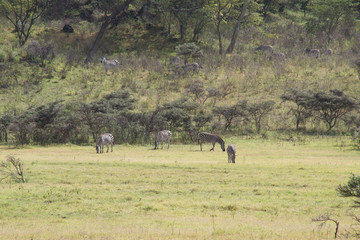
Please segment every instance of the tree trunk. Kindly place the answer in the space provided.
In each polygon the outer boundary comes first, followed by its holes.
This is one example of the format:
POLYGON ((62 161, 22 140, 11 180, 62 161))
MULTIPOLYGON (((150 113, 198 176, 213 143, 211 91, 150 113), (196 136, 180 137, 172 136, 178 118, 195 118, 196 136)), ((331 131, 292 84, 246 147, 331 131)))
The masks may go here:
POLYGON ((113 21, 127 10, 129 6, 134 0, 126 0, 124 3, 117 7, 109 17, 106 17, 106 19, 104 23, 102 25, 99 32, 98 33, 94 42, 87 55, 85 62, 85 64, 87 64, 92 61, 92 57, 93 55, 96 51, 100 44, 100 42, 105 33, 105 32, 107 28, 112 22, 113 21))
POLYGON ((220 28, 220 24, 217 25, 217 30, 219 45, 219 53, 222 57, 223 52, 222 47, 223 49, 222 45, 222 41, 220 28))
POLYGON ((236 41, 240 27, 240 24, 243 22, 245 14, 248 4, 249 0, 245 0, 242 9, 242 11, 237 21, 233 34, 231 41, 225 53, 226 54, 231 54, 233 51, 236 41))
POLYGON ((90 50, 87 55, 85 62, 85 64, 87 64, 92 61, 92 57, 93 55, 96 51, 100 44, 100 42, 102 38, 105 33, 106 30, 110 23, 110 19, 108 17, 103 24, 101 26, 100 30, 97 35, 95 40, 90 50))

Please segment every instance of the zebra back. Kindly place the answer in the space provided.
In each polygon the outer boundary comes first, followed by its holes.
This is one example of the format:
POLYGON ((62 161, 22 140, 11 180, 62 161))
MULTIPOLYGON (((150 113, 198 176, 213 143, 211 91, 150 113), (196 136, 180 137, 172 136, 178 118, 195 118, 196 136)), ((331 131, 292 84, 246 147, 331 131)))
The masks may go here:
POLYGON ((159 142, 168 141, 168 149, 169 147, 171 136, 171 131, 167 130, 161 130, 163 131, 159 131, 156 138, 155 143, 155 149, 159 148, 158 147, 159 142))
POLYGON ((235 163, 236 154, 236 150, 235 145, 231 144, 230 144, 227 149, 228 159, 228 163, 235 163))
POLYGON ((219 143, 221 146, 221 148, 224 152, 225 150, 225 144, 224 140, 220 137, 214 134, 209 133, 205 132, 200 132, 198 135, 198 141, 201 145, 204 142, 211 142, 212 144, 219 143))
POLYGON ((112 147, 114 144, 114 138, 112 134, 110 133, 106 133, 101 135, 97 138, 96 145, 96 149, 97 153, 99 153, 101 149, 102 146, 106 144, 106 145, 110 144, 112 147))

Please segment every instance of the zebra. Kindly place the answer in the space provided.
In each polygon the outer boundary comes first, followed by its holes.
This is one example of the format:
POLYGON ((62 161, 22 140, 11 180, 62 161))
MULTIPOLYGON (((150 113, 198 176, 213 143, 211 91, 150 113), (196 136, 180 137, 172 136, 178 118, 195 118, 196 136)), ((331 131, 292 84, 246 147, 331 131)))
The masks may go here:
POLYGON ((118 60, 107 60, 104 56, 101 60, 102 63, 104 63, 105 71, 107 75, 108 70, 111 69, 117 69, 117 72, 119 72, 119 64, 118 60))
POLYGON ((228 163, 235 163, 236 154, 236 150, 235 145, 231 144, 227 147, 228 161, 228 163))
POLYGON ((218 136, 217 135, 205 132, 200 132, 198 135, 198 139, 200 146, 201 152, 202 150, 202 144, 205 142, 210 142, 214 145, 213 146, 210 150, 210 151, 214 151, 214 149, 216 142, 220 144, 223 151, 225 151, 225 143, 222 138, 221 138, 218 136))
POLYGON ((281 52, 276 52, 278 53, 272 53, 272 57, 276 59, 279 59, 284 60, 285 58, 285 54, 281 52))
POLYGON ((109 150, 109 144, 111 144, 111 152, 113 152, 114 139, 113 135, 109 133, 105 133, 105 134, 100 135, 97 140, 96 145, 96 152, 99 153, 103 153, 104 147, 104 145, 107 145, 107 153, 109 150))
POLYGON ((198 73, 197 74, 199 73, 199 64, 195 62, 194 63, 190 63, 183 66, 182 67, 182 68, 185 74, 186 73, 187 73, 192 70, 194 75, 194 73, 198 73))
POLYGON ((320 50, 318 49, 312 49, 306 48, 305 50, 305 54, 307 54, 307 55, 312 57, 319 58, 320 56, 320 50))
POLYGON ((255 49, 258 51, 267 52, 268 52, 272 53, 273 51, 273 47, 270 45, 261 45, 255 49))
POLYGON ((332 56, 333 54, 333 50, 332 49, 328 49, 323 53, 326 55, 332 56))
POLYGON ((181 57, 176 56, 175 57, 171 57, 170 60, 170 64, 172 65, 176 65, 180 64, 181 59, 179 58, 181 57))
POLYGON ((166 141, 168 142, 168 146, 167 149, 169 149, 171 136, 171 131, 167 130, 162 130, 164 131, 159 131, 157 134, 157 136, 155 142, 155 150, 158 149, 159 145, 159 142, 161 142, 162 150, 163 148, 163 142, 166 141))

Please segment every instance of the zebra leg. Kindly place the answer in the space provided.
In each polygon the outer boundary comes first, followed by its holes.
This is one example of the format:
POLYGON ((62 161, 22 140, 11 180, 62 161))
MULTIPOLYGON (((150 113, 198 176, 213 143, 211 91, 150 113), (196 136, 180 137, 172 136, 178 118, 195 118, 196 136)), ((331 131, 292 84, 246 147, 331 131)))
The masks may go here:
POLYGON ((102 143, 100 148, 102 149, 100 149, 100 153, 103 153, 104 143, 103 145, 102 143))
POLYGON ((111 143, 111 152, 113 152, 113 143, 111 143))
POLYGON ((200 143, 200 148, 202 152, 202 143, 200 143))
POLYGON ((168 140, 168 145, 167 149, 169 149, 170 144, 170 140, 168 140))
POLYGON ((214 151, 215 143, 213 143, 213 148, 210 149, 210 151, 214 151))
POLYGON ((109 150, 109 143, 107 143, 107 154, 109 150))

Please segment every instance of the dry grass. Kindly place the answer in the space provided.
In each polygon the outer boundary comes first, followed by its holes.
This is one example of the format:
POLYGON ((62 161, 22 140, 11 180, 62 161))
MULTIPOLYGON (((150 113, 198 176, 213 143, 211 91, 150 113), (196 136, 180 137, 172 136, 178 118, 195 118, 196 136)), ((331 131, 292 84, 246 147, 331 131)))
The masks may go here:
POLYGON ((348 212, 359 211, 353 209, 351 200, 337 196, 335 189, 338 185, 346 182, 351 172, 357 173, 360 168, 359 152, 354 150, 349 139, 337 137, 304 138, 294 143, 281 140, 244 139, 239 137, 226 139, 226 143, 235 143, 238 151, 236 164, 227 164, 227 157, 217 145, 214 152, 207 152, 208 145, 202 153, 197 145, 174 145, 168 150, 152 150, 152 146, 138 146, 116 145, 113 153, 96 154, 94 147, 82 147, 71 145, 14 149, 3 146, 0 149, 0 159, 12 154, 24 161, 26 184, 1 182, 0 211, 0 235, 6 239, 199 239, 332 239, 335 229, 330 223, 320 229, 311 219, 325 213, 329 213, 340 222, 340 234, 350 227, 352 221, 348 212))

